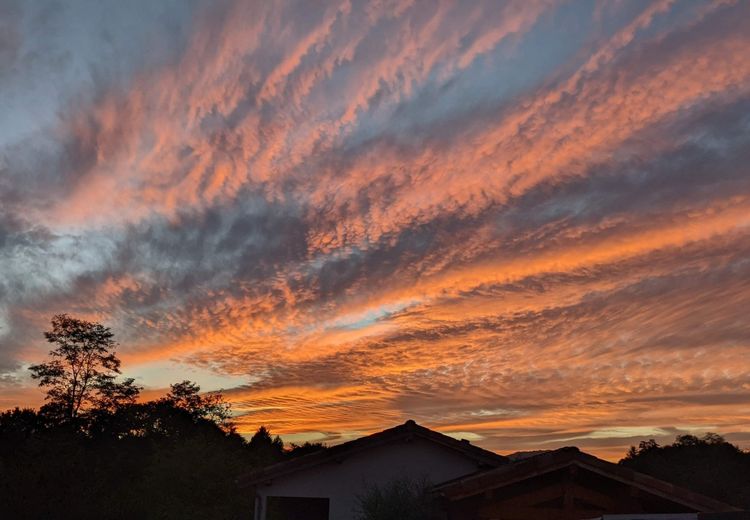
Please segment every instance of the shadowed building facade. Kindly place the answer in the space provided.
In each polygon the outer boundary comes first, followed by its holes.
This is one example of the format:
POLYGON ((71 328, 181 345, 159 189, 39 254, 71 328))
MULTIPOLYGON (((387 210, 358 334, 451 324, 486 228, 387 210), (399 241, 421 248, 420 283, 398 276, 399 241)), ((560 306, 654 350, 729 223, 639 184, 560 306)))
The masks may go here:
POLYGON ((731 512, 737 509, 723 503, 581 452, 576 448, 565 448, 532 456, 515 461, 421 426, 410 420, 399 426, 290 461, 277 464, 247 475, 242 481, 255 495, 254 520, 347 520, 356 518, 359 497, 375 486, 381 487, 404 478, 426 481, 431 484, 440 520, 571 520, 593 518, 614 514, 683 514, 731 512))
POLYGON ((290 461, 274 465, 247 476, 243 482, 255 492, 255 520, 347 520, 355 517, 358 498, 374 486, 382 486, 399 479, 425 480, 434 484, 466 476, 509 463, 507 458, 420 426, 408 420, 405 424, 290 461))
MULTIPOLYGON (((573 447, 567 447, 519 460, 499 468, 438 485, 433 489, 443 501, 443 508, 451 520, 572 520, 598 518, 611 514, 638 515, 628 518, 647 518, 640 515, 734 512, 734 507, 663 481, 584 453, 573 447)), ((666 520, 698 518, 694 515, 662 518, 666 520)))

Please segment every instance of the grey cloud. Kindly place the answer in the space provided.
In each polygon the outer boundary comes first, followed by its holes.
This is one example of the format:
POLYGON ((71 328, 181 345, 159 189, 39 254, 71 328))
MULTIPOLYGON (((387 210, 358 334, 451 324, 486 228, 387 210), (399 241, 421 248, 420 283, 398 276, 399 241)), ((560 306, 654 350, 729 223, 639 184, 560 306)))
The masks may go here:
POLYGON ((172 62, 183 50, 197 2, 170 1, 166 2, 67 2, 40 0, 25 2, 3 2, 0 18, 6 30, 0 30, 0 71, 7 69, 8 74, 0 74, 0 105, 3 109, 3 123, 0 127, 0 167, 4 161, 10 165, 4 174, 12 177, 15 192, 26 204, 33 205, 41 198, 64 197, 92 166, 96 155, 96 143, 82 141, 78 136, 60 135, 60 127, 68 123, 73 113, 90 108, 91 104, 108 92, 124 89, 139 71, 172 62))
POLYGON ((9 1, 0 5, 0 76, 4 73, 8 72, 16 62, 22 42, 22 35, 19 27, 21 18, 21 2, 17 1, 9 1))
MULTIPOLYGON (((536 48, 520 33, 459 71, 423 61, 418 51, 384 77, 368 78, 380 87, 357 101, 357 122, 342 130, 335 125, 364 72, 377 67, 403 32, 402 19, 386 17, 374 24, 356 4, 349 18, 337 15, 331 33, 303 51, 292 71, 277 86, 284 101, 260 99, 268 74, 302 42, 282 35, 308 36, 327 14, 310 4, 244 7, 237 19, 261 17, 260 49, 236 52, 231 85, 209 76, 232 99, 225 111, 215 103, 195 108, 198 142, 235 161, 242 188, 222 200, 203 200, 213 169, 208 166, 195 183, 198 204, 165 216, 149 206, 133 220, 51 232, 34 219, 48 205, 64 208, 71 193, 108 174, 95 169, 135 146, 149 148, 151 136, 130 119, 127 90, 135 79, 158 86, 162 67, 176 74, 185 62, 210 65, 234 13, 230 3, 37 2, 0 4, 0 71, 0 107, 7 107, 0 135, 0 324, 12 330, 0 336, 0 372, 18 367, 20 349, 38 341, 47 316, 62 311, 99 315, 118 326, 118 338, 137 347, 191 339, 197 325, 219 332, 229 321, 279 317, 286 311, 306 318, 279 325, 304 329, 386 293, 488 260, 521 262, 536 255, 679 225, 686 217, 750 192, 750 104, 744 94, 710 96, 643 128, 608 153, 523 192, 466 208, 439 193, 433 214, 426 210, 394 231, 386 226, 403 193, 427 187, 412 158, 475 141, 520 105, 563 81, 581 56, 584 34, 560 39, 560 49, 547 50, 557 31, 536 48), (278 143, 274 140, 290 126, 332 123, 307 150, 293 149, 294 132, 278 143), (272 144, 282 151, 272 153, 271 180, 251 181, 255 157, 272 144), (379 172, 368 180, 367 159, 402 157, 405 171, 379 172), (114 104, 110 143, 97 141, 104 122, 95 114, 104 99, 114 104), (347 200, 339 187, 356 167, 365 179, 347 200), (318 74, 307 99, 298 105, 296 97, 306 74, 318 74), (247 305, 238 318, 221 305, 229 297, 247 305), (318 236, 340 236, 333 250, 315 249, 318 236), (310 203, 307 192, 323 183, 327 196, 322 203, 310 203), (256 133, 259 151, 242 141, 242 132, 256 133), (204 46, 184 54, 198 29, 204 46), (327 57, 336 63, 329 72, 317 66, 327 57), (415 81, 407 72, 429 68, 415 81), (524 50, 507 58, 510 45, 524 50)), ((376 323, 394 325, 394 330, 338 346, 338 352, 296 362, 256 344, 209 345, 188 360, 214 369, 261 378, 249 391, 289 385, 356 386, 389 390, 376 401, 383 421, 404 412, 428 422, 442 413, 446 424, 477 421, 471 410, 503 407, 514 417, 569 407, 592 387, 621 386, 627 406, 740 404, 748 398, 721 375, 658 379, 658 371, 682 354, 688 367, 734 357, 750 337, 743 309, 750 306, 750 243, 743 229, 732 234, 567 272, 547 272, 504 283, 478 285, 378 317, 376 323), (488 311, 453 321, 433 318, 433 310, 469 302, 495 304, 514 299, 544 300, 531 310, 488 311), (555 302, 555 293, 578 287, 580 296, 555 302)), ((589 80, 601 81, 602 100, 622 82, 635 84, 679 55, 711 43, 718 34, 739 32, 748 15, 747 6, 738 4, 664 36, 659 27, 648 29, 613 60, 588 73, 537 121, 515 128, 517 141, 533 138, 535 125, 549 125, 578 102, 589 80)), ((132 182, 165 189, 185 178, 205 152, 180 141, 173 164, 150 179, 134 167, 132 182)), ((594 431, 587 425, 573 432, 542 428, 516 432, 530 445, 594 431)), ((436 9, 431 3, 404 16, 411 32, 425 25, 436 9)), ((293 404, 281 396, 263 401, 269 407, 299 406, 307 414, 315 413, 315 403, 293 404)), ((326 413, 358 413, 358 402, 324 403, 326 413)), ((464 33, 457 52, 467 50, 482 34, 475 28, 464 33)), ((615 406, 614 398, 600 390, 591 406, 615 406)), ((164 110, 151 93, 147 94, 143 111, 164 110)), ((579 7, 570 6, 560 16, 576 19, 579 7)))
MULTIPOLYGON (((694 381, 670 380, 659 377, 664 355, 708 348, 704 362, 709 363, 720 345, 742 345, 750 339, 750 330, 742 323, 743 296, 749 292, 735 282, 748 267, 741 249, 718 242, 714 248, 696 248, 692 253, 702 260, 692 269, 684 267, 670 273, 670 266, 681 261, 664 252, 636 260, 644 267, 663 272, 605 293, 593 293, 574 305, 551 307, 536 313, 518 313, 395 333, 375 342, 366 341, 338 353, 303 362, 291 362, 278 359, 257 359, 254 354, 231 351, 210 354, 211 361, 228 367, 231 372, 246 370, 264 377, 253 388, 258 389, 289 385, 343 385, 360 384, 390 389, 395 393, 391 405, 409 416, 430 419, 437 405, 447 424, 477 421, 469 413, 471 409, 501 407, 526 415, 570 405, 571 395, 593 384, 616 385, 637 366, 654 366, 636 377, 631 394, 597 398, 610 400, 589 405, 626 406, 644 404, 715 405, 743 403, 746 393, 736 391, 746 379, 713 376, 694 381), (404 362, 412 366, 415 359, 435 359, 434 342, 448 338, 454 340, 467 337, 464 347, 453 344, 441 366, 382 376, 364 375, 379 366, 388 367, 390 372, 404 362), (544 358, 557 360, 558 368, 529 369, 527 363, 544 358), (604 345, 595 343, 605 328, 608 337, 621 335, 630 339, 604 345), (580 343, 578 351, 559 352, 559 341, 580 343), (726 253, 737 253, 737 259, 726 261, 726 253), (614 359, 629 366, 613 367, 614 359), (700 324, 695 323, 694 314, 700 314, 700 324), (664 319, 659 316, 667 313, 675 314, 664 319), (704 267, 716 262, 710 270, 704 267)), ((539 291, 536 283, 493 288, 492 297, 502 298, 504 291, 539 291)), ((538 281, 543 286, 577 283, 577 274, 553 276, 551 280, 538 281)), ((617 268, 589 274, 593 277, 619 276, 617 268)), ((632 259, 626 273, 637 269, 632 259)))

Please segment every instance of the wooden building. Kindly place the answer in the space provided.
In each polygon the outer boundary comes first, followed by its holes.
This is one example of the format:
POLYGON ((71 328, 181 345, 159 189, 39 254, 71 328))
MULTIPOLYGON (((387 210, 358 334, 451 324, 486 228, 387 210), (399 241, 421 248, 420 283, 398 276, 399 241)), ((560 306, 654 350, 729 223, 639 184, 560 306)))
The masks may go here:
POLYGON ((576 448, 570 447, 547 452, 487 471, 436 486, 435 491, 442 501, 450 520, 572 520, 600 518, 604 515, 621 514, 665 514, 732 511, 737 510, 728 505, 660 480, 581 452, 576 448))

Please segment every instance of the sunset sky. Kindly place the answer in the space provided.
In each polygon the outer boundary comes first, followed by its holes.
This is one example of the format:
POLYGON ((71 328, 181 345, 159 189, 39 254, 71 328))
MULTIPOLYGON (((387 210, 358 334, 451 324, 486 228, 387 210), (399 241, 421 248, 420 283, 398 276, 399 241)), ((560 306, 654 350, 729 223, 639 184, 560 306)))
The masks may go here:
POLYGON ((540 1, 499 2, 135 1, 88 2, 0 0, 0 408, 41 404, 43 395, 28 375, 27 365, 45 359, 50 348, 42 334, 53 315, 62 312, 110 325, 118 340, 124 375, 135 377, 147 397, 162 394, 169 383, 191 378, 207 390, 224 389, 244 434, 264 423, 290 443, 308 440, 336 443, 412 419, 501 453, 572 445, 614 460, 643 438, 669 442, 679 433, 717 432, 743 447, 750 447, 750 2, 540 1))

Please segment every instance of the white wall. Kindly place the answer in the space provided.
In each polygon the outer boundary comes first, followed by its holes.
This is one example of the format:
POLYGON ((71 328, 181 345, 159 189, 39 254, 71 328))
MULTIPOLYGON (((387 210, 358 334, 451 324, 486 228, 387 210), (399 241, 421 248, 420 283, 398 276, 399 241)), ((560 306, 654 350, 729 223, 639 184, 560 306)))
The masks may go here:
MULTIPOLYGON (((261 485, 256 489, 263 502, 269 496, 326 497, 330 498, 329 520, 350 520, 356 517, 354 513, 357 503, 357 496, 362 495, 372 484, 383 485, 393 480, 405 477, 415 479, 426 478, 430 483, 435 484, 472 473, 479 469, 475 462, 455 451, 420 438, 415 438, 410 441, 397 441, 352 455, 339 463, 331 461, 308 470, 277 478, 269 485, 261 485)), ((265 520, 265 506, 263 512, 260 520, 265 520)))

